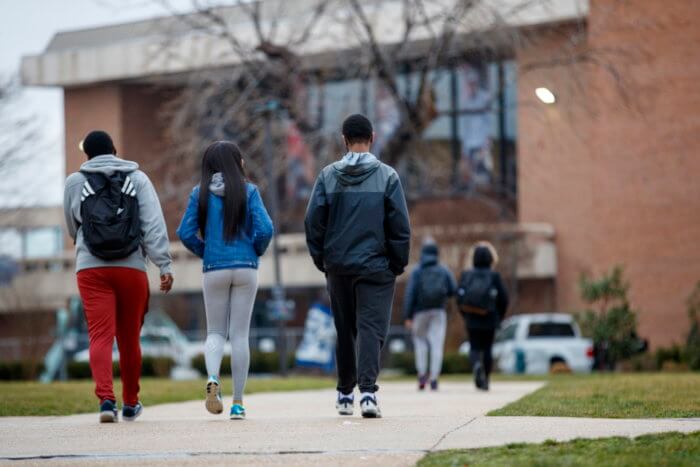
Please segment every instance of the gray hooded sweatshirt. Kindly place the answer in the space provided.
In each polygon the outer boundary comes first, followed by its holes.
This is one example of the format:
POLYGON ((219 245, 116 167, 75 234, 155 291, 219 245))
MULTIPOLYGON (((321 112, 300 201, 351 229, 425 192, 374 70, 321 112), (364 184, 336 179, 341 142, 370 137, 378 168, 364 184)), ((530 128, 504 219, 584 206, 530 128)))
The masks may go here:
POLYGON ((129 173, 137 194, 142 235, 141 247, 126 258, 107 261, 92 255, 85 244, 82 233, 81 225, 82 221, 80 212, 82 187, 86 179, 81 172, 72 173, 66 180, 64 196, 64 213, 68 231, 76 245, 76 272, 86 269, 105 267, 126 267, 146 271, 146 258, 150 259, 160 270, 161 275, 171 272, 171 257, 169 251, 169 243, 165 221, 157 194, 150 180, 139 168, 137 163, 119 158, 113 155, 99 155, 81 165, 81 171, 110 175, 117 171, 129 173))

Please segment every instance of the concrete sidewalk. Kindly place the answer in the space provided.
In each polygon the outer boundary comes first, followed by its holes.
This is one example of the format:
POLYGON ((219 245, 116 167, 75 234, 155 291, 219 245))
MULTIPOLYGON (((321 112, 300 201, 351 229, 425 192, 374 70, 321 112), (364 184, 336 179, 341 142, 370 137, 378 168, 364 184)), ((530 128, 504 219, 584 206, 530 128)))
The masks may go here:
POLYGON ((484 417, 485 413, 515 400, 540 387, 540 382, 496 382, 489 393, 480 393, 467 383, 444 383, 438 393, 419 393, 411 383, 387 383, 382 386, 380 397, 384 418, 375 420, 336 416, 334 408, 334 392, 329 390, 258 394, 246 397, 248 421, 230 421, 224 416, 212 416, 205 411, 202 401, 147 407, 144 414, 137 422, 99 425, 95 414, 60 417, 16 417, 0 418, 0 462, 21 459, 29 463, 76 464, 113 464, 136 463, 143 465, 169 464, 306 465, 319 462, 325 465, 412 465, 427 452, 444 449, 480 447, 519 442, 540 442, 548 439, 565 440, 578 437, 629 436, 662 431, 700 431, 700 420, 623 420, 521 417, 484 417))

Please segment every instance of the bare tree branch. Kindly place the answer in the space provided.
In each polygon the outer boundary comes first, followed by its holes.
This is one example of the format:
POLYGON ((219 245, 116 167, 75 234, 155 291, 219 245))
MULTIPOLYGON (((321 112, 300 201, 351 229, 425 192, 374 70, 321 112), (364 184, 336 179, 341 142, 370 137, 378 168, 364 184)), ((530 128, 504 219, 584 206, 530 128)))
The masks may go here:
MULTIPOLYGON (((279 162, 285 159, 287 131, 298 131, 318 163, 339 148, 336 137, 324 125, 326 109, 334 109, 327 92, 327 79, 376 79, 375 83, 387 92, 398 113, 398 122, 381 149, 383 160, 394 165, 401 163, 412 170, 438 176, 434 166, 414 159, 409 154, 437 117, 437 86, 441 86, 439 69, 478 52, 486 60, 498 61, 513 56, 519 48, 537 39, 538 30, 512 27, 513 19, 533 8, 544 8, 549 0, 517 0, 506 5, 476 0, 399 0, 375 3, 358 0, 307 0, 302 12, 284 2, 270 4, 237 1, 216 5, 193 0, 194 13, 186 15, 173 12, 173 18, 192 32, 217 39, 226 46, 228 67, 205 69, 192 73, 168 112, 173 140, 183 141, 179 149, 183 158, 198 154, 205 142, 214 138, 234 138, 250 149, 252 160, 259 156, 263 131, 259 112, 266 102, 274 100, 279 104, 281 121, 274 136, 279 162), (319 66, 314 55, 303 55, 316 40, 334 40, 340 44, 319 66), (388 17, 395 18, 390 33, 384 31, 388 17)), ((618 84, 620 92, 625 93, 625 85, 614 58, 615 51, 590 49, 586 43, 586 28, 580 23, 567 29, 567 36, 559 50, 541 62, 521 63, 520 74, 543 68, 590 66, 602 67, 618 84)), ((251 172, 259 174, 261 184, 271 178, 256 161, 251 161, 251 172)), ((568 84, 582 93, 586 87, 580 76, 573 76, 568 84)), ((278 163, 272 180, 282 175, 284 164, 278 163)), ((183 36, 181 27, 169 40, 172 44, 183 36)), ((489 102, 483 109, 473 111, 490 112, 489 102)), ((480 196, 470 190, 467 196, 480 196)), ((454 165, 445 168, 454 172, 454 165)))

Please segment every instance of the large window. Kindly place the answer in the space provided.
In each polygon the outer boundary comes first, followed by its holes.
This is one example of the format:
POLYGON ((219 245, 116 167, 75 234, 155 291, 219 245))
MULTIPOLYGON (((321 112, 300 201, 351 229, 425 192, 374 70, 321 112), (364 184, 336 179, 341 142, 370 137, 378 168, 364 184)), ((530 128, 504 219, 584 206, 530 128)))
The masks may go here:
MULTIPOLYGON (((397 169, 402 176, 409 196, 431 195, 478 188, 493 189, 515 194, 517 124, 516 119, 517 96, 515 63, 511 61, 498 62, 460 62, 431 71, 429 77, 435 95, 435 118, 422 134, 422 138, 408 149, 397 169)), ((348 114, 363 112, 373 121, 375 132, 374 153, 381 157, 400 124, 400 110, 390 91, 375 77, 364 79, 338 80, 309 84, 305 91, 311 117, 319 121, 322 134, 327 143, 322 154, 315 154, 319 148, 309 148, 292 121, 287 126, 288 160, 286 183, 288 200, 304 200, 308 195, 319 164, 324 164, 338 156, 343 151, 340 129, 343 120, 348 114)), ((414 101, 418 97, 419 73, 408 70, 398 78, 398 91, 404 98, 414 101)))
POLYGON ((530 323, 528 331, 528 338, 536 338, 545 337, 549 338, 558 337, 575 337, 574 329, 570 323, 544 322, 538 323, 530 323))
POLYGON ((14 259, 46 258, 59 256, 62 251, 63 245, 62 232, 60 227, 54 227, 29 228, 25 229, 7 228, 0 229, 0 256, 8 256, 14 259))

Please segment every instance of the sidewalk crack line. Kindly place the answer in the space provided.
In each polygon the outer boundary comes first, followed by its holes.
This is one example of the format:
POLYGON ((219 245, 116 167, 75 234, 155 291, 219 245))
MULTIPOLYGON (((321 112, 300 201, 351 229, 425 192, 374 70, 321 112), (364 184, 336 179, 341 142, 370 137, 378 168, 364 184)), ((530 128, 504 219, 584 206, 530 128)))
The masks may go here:
POLYGON ((473 417, 466 422, 458 426, 443 434, 435 444, 429 448, 427 452, 432 452, 445 440, 447 436, 467 426, 479 417, 473 417))

